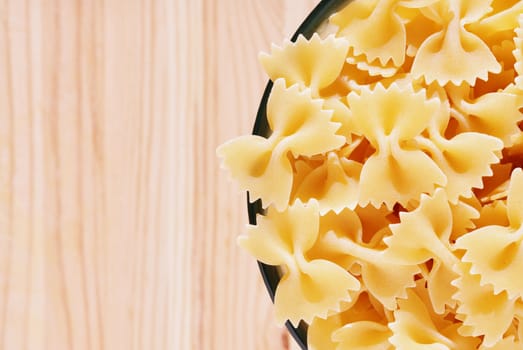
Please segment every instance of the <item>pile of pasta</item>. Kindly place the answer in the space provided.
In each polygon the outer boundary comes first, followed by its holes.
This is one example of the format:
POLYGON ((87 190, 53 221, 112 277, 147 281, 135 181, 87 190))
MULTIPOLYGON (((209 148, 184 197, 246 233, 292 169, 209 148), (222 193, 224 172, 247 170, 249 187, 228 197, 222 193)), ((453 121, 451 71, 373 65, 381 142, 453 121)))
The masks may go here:
POLYGON ((253 200, 261 199, 264 212, 239 240, 239 244, 263 263, 281 267, 281 278, 275 294, 275 313, 279 322, 308 323, 308 349, 320 350, 451 349, 523 349, 523 24, 523 0, 355 0, 330 17, 320 33, 272 48, 271 52, 260 56, 262 64, 274 84, 267 104, 267 119, 272 133, 266 137, 245 135, 221 145, 217 151, 226 169, 253 200))

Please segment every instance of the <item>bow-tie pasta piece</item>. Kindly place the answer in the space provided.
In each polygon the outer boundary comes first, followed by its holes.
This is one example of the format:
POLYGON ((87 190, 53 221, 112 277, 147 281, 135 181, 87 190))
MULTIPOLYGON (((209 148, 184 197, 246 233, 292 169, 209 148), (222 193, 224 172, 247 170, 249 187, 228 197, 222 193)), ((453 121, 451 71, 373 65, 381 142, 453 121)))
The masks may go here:
POLYGON ((454 132, 452 136, 448 135, 447 127, 451 116, 451 108, 443 90, 439 88, 432 88, 427 91, 432 91, 435 96, 439 96, 441 100, 439 111, 432 121, 428 131, 428 137, 421 135, 415 138, 416 143, 429 154, 433 160, 445 175, 447 181, 444 187, 450 201, 456 203, 460 196, 467 197, 473 196, 473 188, 481 188, 483 177, 492 175, 491 165, 500 162, 503 143, 496 137, 475 132, 464 132, 460 133, 454 132))
POLYGON ((334 82, 339 75, 343 67, 348 49, 348 42, 342 38, 336 38, 331 34, 326 39, 321 39, 318 34, 314 34, 311 39, 307 40, 303 35, 300 35, 295 43, 288 41, 281 48, 273 44, 271 54, 260 54, 260 60, 269 77, 274 81, 282 77, 288 86, 297 84, 303 87, 307 87, 311 88, 313 96, 317 97, 318 91, 334 82))
POLYGON ((231 140, 221 145, 217 150, 217 154, 222 160, 222 166, 229 171, 231 176, 239 185, 241 189, 250 191, 252 201, 262 198, 264 206, 268 206, 272 203, 277 203, 278 208, 283 208, 288 201, 288 195, 285 194, 290 191, 292 184, 292 167, 285 153, 275 154, 274 150, 277 140, 273 139, 267 139, 263 137, 255 135, 244 135, 231 140), (274 183, 274 179, 279 179, 279 183, 274 183))
POLYGON ((441 288, 440 282, 448 283, 457 277, 452 271, 452 267, 459 261, 453 253, 450 246, 449 240, 452 229, 452 212, 445 194, 442 190, 438 189, 432 198, 427 196, 423 195, 419 206, 415 211, 400 213, 401 222, 390 226, 393 236, 383 238, 388 247, 384 254, 389 258, 404 264, 421 264, 431 259, 435 261, 427 279, 427 287, 435 310, 439 313, 443 313, 446 305, 453 306, 452 295, 456 292, 454 287, 441 288))
POLYGON ((500 160, 500 154, 504 144, 497 138, 491 136, 473 132, 468 132, 459 134, 448 140, 437 133, 431 133, 431 142, 437 147, 429 150, 434 161, 446 176, 447 182, 445 189, 449 199, 454 204, 460 196, 469 197, 473 195, 473 188, 482 188, 482 177, 492 175, 491 165, 498 163, 500 160))
POLYGON ((460 116, 458 132, 476 132, 493 136, 500 139, 504 142, 505 147, 511 146, 516 136, 521 132, 517 124, 523 119, 523 114, 520 110, 523 106, 523 94, 519 93, 515 90, 508 89, 485 94, 476 99, 468 99, 469 91, 465 86, 465 89, 461 88, 449 88, 449 94, 452 99, 454 116, 460 116))
POLYGON ((332 312, 340 311, 341 302, 350 301, 352 297, 350 291, 360 290, 360 282, 348 272, 333 262, 323 259, 319 259, 308 261, 298 255, 295 270, 283 275, 276 290, 275 297, 276 318, 281 326, 287 318, 296 328, 301 320, 309 324, 314 317, 325 318, 332 312))
POLYGON ((523 171, 518 168, 512 174, 508 196, 507 206, 508 226, 491 225, 482 227, 459 238, 454 247, 467 251, 461 259, 465 262, 471 263, 470 273, 480 276, 482 284, 491 284, 496 294, 506 290, 510 298, 517 298, 523 296, 523 280, 520 275, 523 268, 523 252, 521 245, 523 238, 523 171))
POLYGON ((343 9, 330 17, 330 22, 338 27, 338 35, 348 40, 350 46, 353 50, 354 56, 365 55, 368 62, 372 62, 378 58, 381 65, 385 66, 391 61, 396 66, 401 66, 405 58, 406 34, 405 27, 400 17, 395 12, 398 0, 375 0, 373 1, 355 1, 351 2, 343 9))
POLYGON ((501 340, 504 334, 511 325, 514 317, 515 305, 515 300, 509 298, 505 291, 496 294, 491 285, 481 285, 479 276, 470 273, 470 265, 466 263, 459 263, 457 267, 460 277, 452 283, 459 289, 454 298, 458 301, 457 318, 463 322, 459 330, 461 335, 470 336, 483 336, 483 346, 492 347, 501 340))
POLYGON ((324 252, 330 250, 330 255, 345 255, 350 263, 359 265, 361 277, 368 292, 383 304, 386 309, 392 310, 396 308, 396 298, 406 298, 406 289, 415 286, 415 275, 421 272, 417 265, 399 264, 387 258, 382 250, 363 241, 363 231, 360 219, 355 213, 348 209, 337 215, 330 213, 322 218, 320 231, 322 231, 320 243, 324 252))
POLYGON ((319 227, 318 204, 314 201, 304 204, 298 201, 283 213, 269 208, 266 216, 258 216, 258 225, 250 226, 247 235, 239 237, 239 244, 259 260, 270 265, 283 265, 285 271, 277 287, 274 300, 277 320, 281 325, 288 319, 296 327, 301 320, 310 323, 314 317, 326 318, 330 311, 339 311, 341 301, 351 301, 350 291, 356 291, 360 289, 360 282, 345 270, 333 262, 323 259, 307 260, 305 255, 313 246, 318 237, 319 227))
POLYGON ((455 329, 449 328, 448 323, 440 319, 434 319, 433 315, 420 297, 414 290, 408 290, 408 299, 399 300, 399 308, 394 311, 394 321, 388 325, 394 334, 388 340, 399 350, 409 350, 413 349, 420 350, 471 350, 476 348, 478 342, 476 339, 463 337, 458 334, 455 329), (443 329, 441 325, 448 325, 443 329))
POLYGON ((432 193, 437 185, 445 186, 446 177, 432 159, 419 149, 404 145, 427 128, 431 120, 438 111, 440 104, 437 99, 427 99, 424 90, 415 93, 411 88, 400 87, 394 84, 387 88, 379 84, 373 89, 364 87, 359 95, 352 91, 347 97, 356 133, 364 136, 376 151, 367 160, 364 164, 360 178, 360 205, 365 206, 369 202, 377 208, 383 203, 391 209, 397 202, 405 206, 411 199, 418 199, 422 193, 432 193))
POLYGON ((250 191, 252 201, 261 198, 265 208, 273 203, 278 210, 284 210, 288 204, 292 188, 293 171, 290 157, 310 156, 339 148, 345 143, 345 137, 335 134, 340 125, 330 121, 332 111, 323 110, 321 100, 312 100, 309 92, 300 92, 297 86, 286 88, 283 80, 277 80, 274 85, 267 105, 267 116, 272 135, 267 139, 254 135, 243 136, 232 140, 222 145, 217 149, 217 153, 223 160, 224 167, 230 170, 232 176, 240 185, 241 189, 250 191))
POLYGON ((323 99, 312 99, 309 91, 300 91, 296 85, 286 89, 283 79, 277 79, 274 84, 267 106, 267 119, 272 133, 269 139, 276 139, 278 143, 275 147, 290 151, 294 157, 303 156, 309 157, 337 149, 345 144, 345 137, 335 134, 341 125, 331 121, 332 111, 323 109, 323 99))
POLYGON ((450 82, 455 85, 461 85, 464 81, 473 86, 477 79, 487 80, 489 73, 499 73, 502 67, 497 61, 487 44, 481 38, 467 30, 464 25, 473 21, 488 9, 484 1, 450 1, 448 6, 438 6, 442 12, 437 15, 443 22, 444 29, 439 32, 433 34, 424 41, 417 52, 412 67, 412 73, 418 77, 423 76, 428 84, 437 81, 439 85, 443 86, 450 82), (466 64, 456 64, 456 62, 466 62, 466 64))

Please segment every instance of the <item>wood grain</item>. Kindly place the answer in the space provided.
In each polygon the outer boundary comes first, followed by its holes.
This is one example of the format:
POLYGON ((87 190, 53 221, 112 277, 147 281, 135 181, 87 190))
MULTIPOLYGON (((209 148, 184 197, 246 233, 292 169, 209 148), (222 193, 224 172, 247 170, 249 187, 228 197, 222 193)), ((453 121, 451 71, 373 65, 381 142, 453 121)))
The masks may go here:
POLYGON ((13 350, 144 349, 287 349, 294 345, 285 331, 275 326, 272 309, 254 260, 236 246, 236 238, 246 224, 245 195, 229 182, 215 155, 215 148, 227 139, 249 133, 266 79, 257 60, 257 53, 289 36, 316 3, 306 0, 0 0, 0 349, 13 350))

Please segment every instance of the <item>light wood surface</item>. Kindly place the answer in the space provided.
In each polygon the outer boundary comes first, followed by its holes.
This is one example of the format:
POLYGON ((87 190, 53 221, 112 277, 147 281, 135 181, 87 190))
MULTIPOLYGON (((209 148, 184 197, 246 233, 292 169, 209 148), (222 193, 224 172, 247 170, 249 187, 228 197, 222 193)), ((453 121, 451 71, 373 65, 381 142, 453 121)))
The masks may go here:
POLYGON ((309 0, 0 0, 0 349, 93 350, 215 349, 219 350, 288 349, 295 346, 285 331, 275 326, 272 310, 254 260, 238 248, 235 241, 247 221, 244 194, 228 181, 215 156, 215 147, 229 138, 250 132, 266 79, 257 60, 257 53, 289 36, 317 2, 309 0))

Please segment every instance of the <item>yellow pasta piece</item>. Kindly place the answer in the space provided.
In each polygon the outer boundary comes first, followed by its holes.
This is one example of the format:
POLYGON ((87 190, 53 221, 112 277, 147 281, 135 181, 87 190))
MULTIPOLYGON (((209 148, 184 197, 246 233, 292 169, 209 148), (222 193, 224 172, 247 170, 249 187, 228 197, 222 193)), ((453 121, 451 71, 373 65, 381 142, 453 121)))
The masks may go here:
POLYGON ((304 36, 300 35, 295 43, 288 41, 281 47, 274 45, 272 47, 271 54, 260 54, 260 60, 270 78, 274 81, 282 77, 288 86, 297 84, 305 88, 310 88, 313 96, 317 97, 318 91, 334 82, 340 73, 343 67, 348 48, 348 42, 342 38, 335 38, 332 34, 322 40, 318 34, 314 34, 309 41, 304 36))
POLYGON ((386 256, 404 264, 419 264, 434 259, 433 269, 427 277, 427 287, 435 310, 439 313, 443 313, 446 305, 453 307, 452 294, 456 291, 451 287, 443 289, 440 283, 453 280, 457 276, 452 272, 452 268, 458 261, 457 257, 452 253, 449 240, 452 229, 452 213, 444 191, 438 189, 432 198, 427 196, 423 195, 419 207, 414 211, 400 214, 401 223, 390 226, 393 236, 383 238, 389 248, 384 252, 386 256))
POLYGON ((383 251, 377 250, 347 238, 338 236, 333 232, 328 232, 322 240, 322 243, 333 247, 337 247, 338 251, 352 257, 357 264, 361 266, 361 277, 368 291, 388 309, 392 310, 396 308, 396 299, 406 297, 406 289, 415 286, 414 276, 421 271, 416 265, 409 265, 399 264, 383 255, 383 251))
POLYGON ((275 152, 275 140, 268 139, 258 136, 249 135, 239 137, 221 145, 217 150, 218 156, 222 158, 222 166, 229 171, 233 179, 237 181, 241 189, 250 191, 253 201, 262 197, 265 207, 275 202, 278 207, 283 209, 287 204, 292 184, 292 167, 287 157, 286 152, 275 152), (275 187, 273 181, 275 179, 280 180, 275 187))
POLYGON ((433 197, 422 195, 419 207, 413 211, 400 213, 400 223, 391 225, 392 236, 383 238, 388 247, 387 256, 392 257, 406 264, 417 264, 422 263, 434 257, 439 257, 451 266, 456 262, 456 258, 452 254, 448 243, 452 227, 452 213, 444 191, 438 188, 433 197))
POLYGON ((284 275, 280 281, 276 290, 275 301, 276 318, 281 326, 287 319, 296 327, 301 320, 310 323, 314 317, 326 318, 331 311, 339 311, 341 301, 351 300, 349 290, 356 290, 360 288, 359 281, 353 277, 346 271, 337 265, 327 260, 320 259, 309 261, 302 260, 299 264, 299 269, 284 275))
POLYGON ((506 92, 505 90, 485 94, 476 99, 471 100, 466 97, 467 90, 450 89, 450 94, 456 112, 461 115, 459 132, 477 132, 487 135, 491 135, 502 140, 505 147, 511 146, 515 138, 520 132, 518 124, 523 118, 523 113, 520 112, 520 108, 523 108, 523 95, 517 93, 509 88, 506 92))
POLYGON ((473 132, 467 132, 456 135, 449 140, 435 132, 431 134, 431 141, 435 147, 429 149, 432 159, 446 176, 447 184, 446 182, 445 190, 450 201, 454 203, 458 200, 460 196, 469 197, 473 195, 472 188, 482 188, 482 179, 483 177, 492 175, 491 165, 498 163, 500 160, 500 152, 503 147, 503 143, 497 138, 491 136, 473 132))
POLYGON ((276 147, 287 149, 296 157, 299 155, 307 156, 311 156, 333 150, 343 146, 345 142, 345 138, 335 133, 341 125, 331 122, 332 111, 327 111, 322 108, 322 100, 318 99, 312 100, 309 91, 300 92, 296 85, 287 89, 282 79, 275 80, 272 92, 267 105, 267 118, 272 133, 269 139, 274 139, 280 142, 276 147))
POLYGON ((461 26, 457 20, 453 20, 445 31, 439 32, 432 35, 423 42, 416 55, 412 68, 413 74, 418 77, 423 76, 428 84, 436 80, 440 85, 444 85, 450 82, 455 85, 460 85, 463 81, 473 85, 477 79, 487 80, 489 72, 498 73, 501 71, 501 67, 488 47, 481 39, 467 31, 461 26), (468 62, 465 66, 456 64, 456 62, 468 62))
POLYGON ((371 1, 355 1, 351 2, 343 9, 330 18, 330 22, 338 27, 338 35, 347 39, 350 47, 352 47, 355 55, 365 55, 370 63, 377 58, 384 67, 391 59, 395 66, 402 66, 405 56, 404 50, 406 43, 406 35, 405 28, 400 17, 393 11, 396 6, 397 0, 373 0, 371 1))
POLYGON ((479 276, 470 273, 470 265, 466 263, 458 263, 457 267, 460 277, 452 283, 459 289, 454 297, 458 302, 457 315, 456 317, 463 322, 459 329, 460 334, 467 336, 483 336, 483 346, 493 346, 502 340, 503 335, 511 325, 514 315, 514 308, 515 300, 509 298, 507 292, 502 292, 496 295, 491 285, 481 285, 479 276))
POLYGON ((292 188, 292 178, 293 172, 289 156, 310 156, 332 150, 342 146, 345 142, 345 137, 335 134, 340 125, 329 121, 333 112, 323 110, 321 100, 313 100, 308 91, 300 92, 297 86, 286 88, 283 80, 276 80, 267 107, 267 117, 273 134, 267 139, 254 135, 245 136, 229 141, 218 148, 217 153, 223 160, 224 166, 229 169, 233 178, 239 183, 241 188, 250 191, 253 201, 261 197, 264 207, 274 204, 278 210, 284 210, 288 203, 292 188))
POLYGON ((523 238, 523 171, 518 168, 512 174, 508 196, 507 206, 508 226, 501 226, 493 225, 485 226, 459 238, 455 244, 455 248, 466 250, 462 260, 472 264, 470 272, 481 277, 481 283, 492 285, 495 294, 506 292, 511 299, 523 296, 523 281, 520 277, 523 266, 523 252, 521 245, 523 238))
POLYGON ((340 311, 340 302, 352 300, 349 291, 356 291, 360 289, 360 282, 337 264, 324 259, 307 260, 305 255, 313 246, 318 236, 319 228, 318 202, 312 201, 305 205, 298 201, 282 213, 276 211, 272 207, 268 209, 266 216, 258 216, 258 225, 250 226, 247 235, 239 237, 239 244, 259 260, 270 265, 283 265, 285 271, 276 290, 274 301, 278 323, 283 324, 288 318, 295 327, 302 320, 310 324, 314 317, 326 318, 330 311, 340 311))
POLYGON ((476 35, 467 30, 464 25, 471 22, 486 11, 485 1, 462 1, 449 1, 449 7, 443 6, 434 9, 436 14, 435 19, 443 22, 444 30, 433 34, 426 39, 417 51, 412 67, 412 73, 418 77, 423 76, 428 84, 436 81, 439 85, 443 86, 450 82, 455 85, 459 85, 465 82, 473 86, 477 78, 487 80, 489 72, 496 73, 501 72, 501 66, 497 61, 487 44, 476 35), (458 62, 468 62, 464 65, 456 64, 458 62))
MULTIPOLYGON (((338 214, 330 213, 322 217, 320 228, 321 235, 318 241, 322 254, 330 260, 341 261, 340 256, 345 256, 343 267, 348 269, 354 264, 359 264, 361 277, 368 291, 388 309, 393 310, 396 306, 396 298, 402 298, 406 296, 406 289, 415 285, 414 276, 421 271, 416 265, 409 265, 399 264, 385 257, 383 251, 372 245, 380 242, 381 240, 367 243, 363 241, 363 232, 361 222, 357 214, 349 209, 338 214)), ((381 230, 377 228, 375 234, 381 230)))
POLYGON ((423 193, 432 193, 436 185, 445 185, 446 181, 445 176, 433 161, 425 153, 418 149, 403 148, 402 144, 420 134, 428 126, 430 119, 438 112, 439 102, 435 99, 427 100, 424 90, 416 93, 411 89, 404 89, 393 84, 387 90, 379 83, 374 89, 364 88, 360 94, 351 93, 348 97, 348 102, 352 112, 352 119, 355 126, 355 133, 363 135, 376 150, 375 154, 371 155, 364 164, 360 178, 360 203, 363 207, 369 202, 377 208, 383 203, 390 208, 397 202, 404 205, 410 200, 418 198, 423 193))

